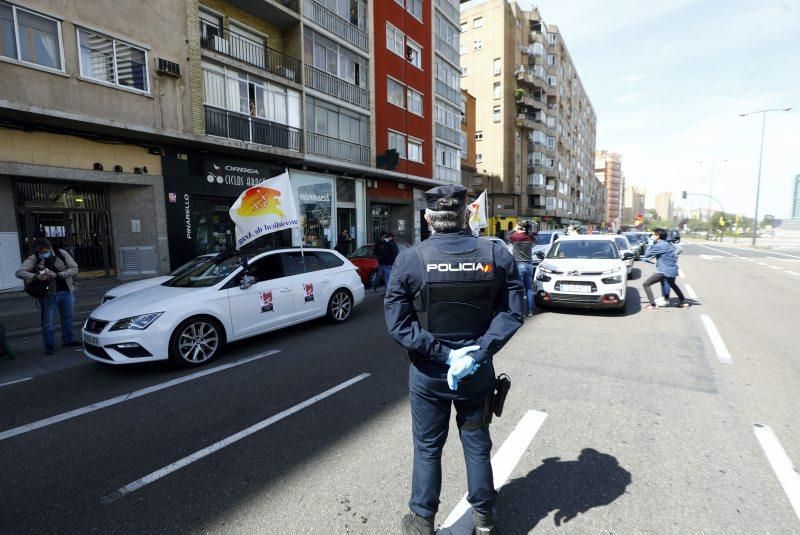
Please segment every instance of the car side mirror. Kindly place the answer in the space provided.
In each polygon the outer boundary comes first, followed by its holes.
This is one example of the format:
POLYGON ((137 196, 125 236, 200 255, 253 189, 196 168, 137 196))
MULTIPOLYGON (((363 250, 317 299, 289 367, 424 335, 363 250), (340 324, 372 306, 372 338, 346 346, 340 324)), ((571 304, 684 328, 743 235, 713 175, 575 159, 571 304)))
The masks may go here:
POLYGON ((537 251, 535 254, 535 256, 541 260, 543 260, 545 255, 543 251, 537 251))
POLYGON ((622 257, 623 260, 629 260, 634 258, 634 254, 630 252, 625 252, 622 257))
POLYGON ((245 275, 244 277, 243 275, 242 281, 240 285, 240 289, 242 290, 246 290, 248 289, 255 284, 255 277, 249 275, 245 275))

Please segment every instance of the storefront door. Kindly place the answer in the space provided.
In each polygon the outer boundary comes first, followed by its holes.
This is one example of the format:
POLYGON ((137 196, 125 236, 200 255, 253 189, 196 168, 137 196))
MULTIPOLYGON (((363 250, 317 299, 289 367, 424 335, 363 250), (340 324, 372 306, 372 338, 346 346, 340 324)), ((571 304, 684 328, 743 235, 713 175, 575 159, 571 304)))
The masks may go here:
POLYGON ((371 221, 372 239, 373 243, 379 241, 381 232, 388 231, 390 230, 390 225, 391 207, 387 205, 373 204, 371 208, 371 221))

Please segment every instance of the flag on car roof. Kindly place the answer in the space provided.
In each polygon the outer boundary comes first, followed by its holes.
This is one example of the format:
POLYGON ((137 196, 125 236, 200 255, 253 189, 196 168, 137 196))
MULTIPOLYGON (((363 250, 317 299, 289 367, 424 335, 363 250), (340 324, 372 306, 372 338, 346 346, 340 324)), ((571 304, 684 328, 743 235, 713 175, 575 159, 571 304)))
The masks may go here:
POLYGON ((229 213, 231 218, 235 224, 236 244, 237 249, 262 236, 287 229, 300 226, 288 171, 282 174, 264 181, 255 186, 249 188, 241 194, 230 208, 229 213))

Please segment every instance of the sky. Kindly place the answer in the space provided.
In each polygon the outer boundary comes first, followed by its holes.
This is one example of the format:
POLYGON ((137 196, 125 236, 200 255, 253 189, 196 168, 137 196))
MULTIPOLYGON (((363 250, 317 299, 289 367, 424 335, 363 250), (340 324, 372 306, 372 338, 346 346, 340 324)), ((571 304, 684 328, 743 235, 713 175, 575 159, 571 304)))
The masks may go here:
POLYGON ((677 207, 706 207, 712 200, 692 195, 682 202, 681 191, 715 196, 726 211, 753 217, 761 133, 761 114, 742 118, 739 114, 769 108, 794 107, 791 112, 774 112, 767 114, 759 219, 766 213, 785 218, 790 212, 794 176, 800 173, 800 0, 661 0, 517 0, 523 10, 537 5, 546 24, 557 24, 597 115, 597 148, 621 153, 626 183, 647 188, 647 206, 652 208, 655 193, 673 191, 677 207))

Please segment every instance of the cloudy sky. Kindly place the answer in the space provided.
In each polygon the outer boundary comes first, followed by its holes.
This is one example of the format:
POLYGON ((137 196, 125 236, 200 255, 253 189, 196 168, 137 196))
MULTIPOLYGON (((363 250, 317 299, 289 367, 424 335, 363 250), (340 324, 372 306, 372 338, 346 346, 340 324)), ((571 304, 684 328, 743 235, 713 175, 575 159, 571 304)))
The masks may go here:
MULTIPOLYGON (((739 114, 761 109, 793 107, 793 111, 768 113, 767 119, 760 209, 759 214, 789 215, 794 175, 800 174, 800 0, 663 0, 658 2, 631 0, 517 0, 522 7, 538 6, 546 24, 558 24, 598 116, 597 148, 621 152, 627 183, 647 187, 649 204, 656 192, 673 191, 679 200, 681 190, 709 194, 709 187, 727 211, 753 215, 761 124, 760 115, 742 118, 739 114), (728 160, 715 163, 713 184, 711 174, 710 160, 728 160)), ((689 198, 687 208, 706 206, 708 201, 699 197, 689 198)))

